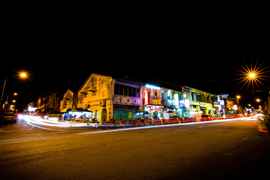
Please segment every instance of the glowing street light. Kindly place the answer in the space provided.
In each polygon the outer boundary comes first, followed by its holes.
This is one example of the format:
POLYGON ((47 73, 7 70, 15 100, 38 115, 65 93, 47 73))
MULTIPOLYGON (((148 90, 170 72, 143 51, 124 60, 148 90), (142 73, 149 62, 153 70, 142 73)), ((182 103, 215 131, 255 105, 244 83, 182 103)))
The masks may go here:
POLYGON ((237 100, 241 99, 241 96, 240 95, 236 95, 237 100))
POLYGON ((24 71, 19 71, 18 74, 19 79, 24 80, 28 79, 29 77, 29 73, 28 72, 23 70, 24 71))
POLYGON ((259 103, 261 102, 261 99, 260 98, 256 98, 256 102, 259 103))
POLYGON ((262 84, 262 80, 264 80, 264 69, 259 67, 255 65, 256 66, 252 66, 248 67, 247 66, 242 68, 242 72, 241 74, 242 76, 241 81, 242 81, 244 85, 252 85, 254 87, 260 85, 258 84, 262 84))
POLYGON ((16 102, 15 98, 13 101, 12 99, 12 103, 16 103, 16 102))
POLYGON ((255 71, 251 71, 247 73, 247 79, 250 80, 256 80, 258 75, 257 76, 257 72, 255 71))
MULTIPOLYGON (((30 76, 28 71, 23 70, 18 72, 17 73, 17 78, 21 80, 25 80, 29 79, 29 75, 30 76)), ((6 85, 8 80, 8 78, 7 76, 4 80, 3 87, 2 85, 2 90, 0 100, 0 111, 3 103, 3 102, 5 94, 6 85)), ((19 94, 17 93, 13 93, 14 96, 16 96, 19 94)))
POLYGON ((18 96, 18 94, 19 93, 15 92, 14 91, 13 96, 18 96))

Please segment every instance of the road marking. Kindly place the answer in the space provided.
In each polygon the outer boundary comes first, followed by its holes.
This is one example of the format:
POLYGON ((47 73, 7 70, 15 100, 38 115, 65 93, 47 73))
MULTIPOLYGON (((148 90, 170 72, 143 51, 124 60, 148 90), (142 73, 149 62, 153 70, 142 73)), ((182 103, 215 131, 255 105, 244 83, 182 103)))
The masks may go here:
POLYGON ((207 124, 218 123, 227 122, 243 120, 256 120, 252 118, 235 118, 233 119, 218 120, 206 121, 198 122, 184 123, 174 124, 158 125, 154 125, 139 127, 122 128, 120 129, 106 130, 90 132, 84 132, 78 133, 76 134, 82 135, 93 134, 97 134, 110 133, 114 132, 129 131, 145 129, 163 128, 170 127, 188 126, 192 125, 207 124))

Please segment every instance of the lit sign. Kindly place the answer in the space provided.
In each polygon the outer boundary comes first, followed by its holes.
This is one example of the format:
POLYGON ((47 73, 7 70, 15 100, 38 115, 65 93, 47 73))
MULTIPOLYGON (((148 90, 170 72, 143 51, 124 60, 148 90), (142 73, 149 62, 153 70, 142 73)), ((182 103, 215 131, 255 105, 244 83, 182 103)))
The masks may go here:
POLYGON ((174 104, 176 107, 177 109, 179 106, 179 98, 178 94, 174 94, 174 104))
POLYGON ((114 95, 113 103, 115 104, 130 105, 134 105, 139 106, 140 104, 140 98, 136 97, 132 97, 122 96, 116 95, 115 97, 114 95))
POLYGON ((184 100, 185 107, 189 107, 190 105, 190 101, 187 99, 184 100))
POLYGON ((28 111, 31 112, 35 112, 37 108, 30 106, 28 106, 28 111))
POLYGON ((148 104, 148 94, 147 90, 144 90, 144 94, 145 104, 148 104))
POLYGON ((148 84, 145 85, 146 88, 155 89, 160 89, 160 87, 154 85, 148 84))
POLYGON ((151 99, 151 104, 160 105, 161 103, 161 99, 151 99))

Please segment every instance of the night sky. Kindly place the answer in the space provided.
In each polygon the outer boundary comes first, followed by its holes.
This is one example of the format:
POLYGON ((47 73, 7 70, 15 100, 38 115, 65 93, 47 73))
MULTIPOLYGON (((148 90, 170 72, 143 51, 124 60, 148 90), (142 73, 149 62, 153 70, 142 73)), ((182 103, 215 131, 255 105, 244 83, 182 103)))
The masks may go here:
MULTIPOLYGON (((172 27, 155 29, 158 27, 130 26, 118 28, 112 26, 97 28, 91 30, 83 26, 74 27, 57 25, 56 26, 40 26, 34 28, 26 29, 19 31, 12 29, 6 35, 2 50, 1 63, 1 85, 5 76, 9 78, 8 90, 19 92, 21 96, 19 101, 23 104, 34 99, 39 95, 43 95, 49 92, 58 91, 62 91, 67 88, 78 89, 88 77, 93 72, 106 74, 121 78, 127 78, 135 81, 150 82, 161 81, 163 82, 182 85, 187 85, 211 92, 216 93, 230 93, 247 92, 247 88, 241 88, 241 84, 239 81, 241 66, 245 65, 256 64, 262 67, 266 67, 270 66, 270 57, 266 50, 258 47, 253 39, 247 38, 243 34, 240 39, 235 35, 223 33, 226 31, 214 32, 208 29, 197 31, 193 28, 187 29, 180 31, 172 27), (16 70, 25 69, 31 71, 31 79, 24 82, 19 81, 15 79, 16 70)), ((269 76, 264 83, 264 87, 269 85, 269 76)))

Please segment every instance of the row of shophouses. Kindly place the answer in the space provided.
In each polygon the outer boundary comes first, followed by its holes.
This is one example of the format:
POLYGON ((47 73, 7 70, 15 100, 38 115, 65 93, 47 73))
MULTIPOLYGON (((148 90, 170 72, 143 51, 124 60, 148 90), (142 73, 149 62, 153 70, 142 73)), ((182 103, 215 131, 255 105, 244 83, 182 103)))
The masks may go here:
MULTIPOLYGON (((70 90, 67 90, 60 101, 57 100, 58 97, 56 93, 50 100, 52 105, 56 111, 65 112, 71 109, 81 109, 90 111, 93 113, 93 117, 101 123, 104 122, 109 122, 113 120, 123 120, 146 119, 165 119, 179 117, 181 118, 188 117, 200 118, 202 116, 223 117, 225 114, 226 99, 228 95, 216 95, 190 87, 182 86, 172 88, 168 88, 155 84, 156 85, 118 79, 108 76, 97 74, 92 74, 83 85, 76 93, 70 90)), ((44 106, 39 99, 38 107, 40 110, 44 106)))

